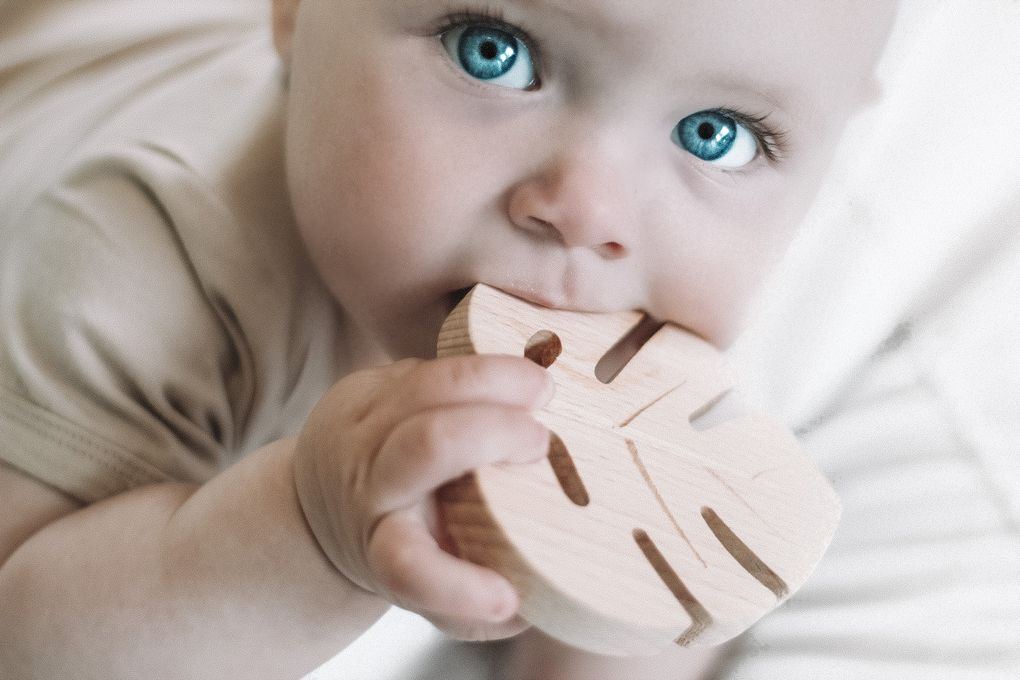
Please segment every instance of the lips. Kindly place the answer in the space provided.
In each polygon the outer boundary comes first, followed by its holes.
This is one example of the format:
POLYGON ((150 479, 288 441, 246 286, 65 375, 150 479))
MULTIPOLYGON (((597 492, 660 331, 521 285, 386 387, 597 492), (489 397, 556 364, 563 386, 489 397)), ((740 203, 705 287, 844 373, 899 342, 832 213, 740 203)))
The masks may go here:
MULTIPOLYGON (((538 291, 531 289, 522 291, 509 286, 486 283, 486 284, 530 303, 546 307, 555 308, 565 308, 556 304, 550 297, 542 295, 538 291)), ((469 286, 452 291, 448 295, 450 311, 465 298, 474 286, 469 286)))
MULTIPOLYGON (((567 299, 566 296, 553 296, 533 287, 519 287, 511 285, 482 282, 492 287, 532 304, 553 309, 587 312, 609 311, 598 305, 585 304, 567 299)), ((473 286, 458 289, 448 294, 450 311, 472 290, 473 286)))
POLYGON ((605 290, 598 286, 567 285, 551 287, 515 284, 511 282, 506 284, 490 284, 505 292, 533 304, 554 309, 582 312, 603 312, 617 309, 613 301, 616 296, 607 295, 605 290))
MULTIPOLYGON (((617 311, 628 308, 637 300, 629 293, 630 285, 616 285, 611 282, 620 276, 616 273, 586 267, 581 263, 568 260, 544 267, 531 268, 529 274, 512 267, 502 267, 489 275, 484 272, 475 272, 471 278, 455 282, 465 287, 455 289, 447 294, 452 309, 469 292, 475 283, 483 283, 527 302, 547 308, 581 312, 598 312, 617 311)), ((617 283, 630 284, 629 279, 617 283)))

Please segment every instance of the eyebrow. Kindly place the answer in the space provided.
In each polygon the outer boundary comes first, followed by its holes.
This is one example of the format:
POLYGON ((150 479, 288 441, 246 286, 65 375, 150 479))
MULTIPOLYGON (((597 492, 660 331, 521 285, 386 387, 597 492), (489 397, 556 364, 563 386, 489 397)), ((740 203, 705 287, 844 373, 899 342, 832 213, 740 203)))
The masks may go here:
POLYGON ((615 16, 609 14, 602 8, 585 7, 581 8, 570 2, 559 2, 555 0, 507 0, 509 4, 516 5, 525 10, 534 11, 542 10, 556 14, 573 23, 594 25, 601 32, 626 28, 626 23, 623 19, 623 15, 615 16))
POLYGON ((696 82, 711 90, 738 97, 749 95, 764 102, 776 110, 790 116, 794 116, 797 105, 801 100, 798 92, 789 86, 762 80, 758 80, 737 76, 731 73, 722 73, 704 72, 697 75, 696 82))

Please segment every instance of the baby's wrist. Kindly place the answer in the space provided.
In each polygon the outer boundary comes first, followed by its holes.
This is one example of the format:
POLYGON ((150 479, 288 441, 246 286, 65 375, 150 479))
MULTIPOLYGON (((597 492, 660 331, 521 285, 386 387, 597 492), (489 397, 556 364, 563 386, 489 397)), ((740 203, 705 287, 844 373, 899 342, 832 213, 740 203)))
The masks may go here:
POLYGON ((349 575, 344 567, 346 557, 343 552, 344 543, 335 536, 333 527, 328 515, 325 494, 329 484, 323 484, 316 469, 314 456, 300 454, 301 441, 297 438, 279 441, 284 450, 283 453, 288 459, 287 467, 291 482, 297 514, 300 518, 308 540, 321 558, 335 574, 336 578, 341 579, 354 592, 374 598, 381 599, 373 590, 349 575))

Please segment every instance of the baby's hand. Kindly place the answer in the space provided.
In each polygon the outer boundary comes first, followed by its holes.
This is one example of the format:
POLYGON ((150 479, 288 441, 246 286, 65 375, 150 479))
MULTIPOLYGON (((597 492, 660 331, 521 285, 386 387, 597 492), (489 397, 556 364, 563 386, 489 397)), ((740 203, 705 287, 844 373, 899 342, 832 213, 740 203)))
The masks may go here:
POLYGON ((298 441, 294 462, 296 485, 303 511, 321 548, 340 573, 355 584, 402 607, 424 615, 450 635, 466 639, 492 639, 512 635, 528 627, 515 615, 519 598, 508 581, 493 571, 456 558, 443 548, 449 545, 436 514, 434 490, 470 470, 496 462, 524 463, 540 459, 548 453, 549 431, 529 413, 548 402, 554 385, 543 369, 523 357, 489 355, 401 361, 391 366, 354 373, 337 383, 314 408, 298 441))

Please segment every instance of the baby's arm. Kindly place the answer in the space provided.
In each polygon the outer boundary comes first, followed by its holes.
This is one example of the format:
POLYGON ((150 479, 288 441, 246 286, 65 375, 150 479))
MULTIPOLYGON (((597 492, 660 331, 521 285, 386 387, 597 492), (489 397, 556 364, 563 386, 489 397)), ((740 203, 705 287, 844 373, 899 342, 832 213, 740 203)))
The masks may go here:
MULTIPOLYGON (((26 539, 0 570, 0 665, 6 678, 115 678, 138 677, 208 678, 219 677, 278 678, 300 676, 357 636, 384 610, 385 602, 353 586, 330 566, 311 537, 295 497, 290 470, 294 441, 280 441, 256 453, 203 486, 161 484, 145 487, 79 510, 53 492, 5 468, 2 487, 21 487, 17 508, 4 503, 6 518, 34 516, 38 524, 59 513, 69 513, 26 539)), ((6 546, 17 541, 10 536, 25 533, 24 528, 6 527, 6 546)))
MULTIPOLYGON (((544 371, 522 358, 468 357, 427 362, 403 362, 377 371, 352 374, 323 398, 299 440, 282 440, 257 451, 204 485, 166 484, 148 486, 79 510, 37 484, 6 516, 36 517, 29 524, 44 525, 17 548, 0 570, 0 664, 7 678, 74 679, 144 677, 203 678, 276 678, 301 676, 349 643, 394 602, 424 614, 444 628, 466 637, 495 636, 520 630, 519 622, 495 622, 512 615, 517 601, 498 595, 501 577, 442 552, 431 538, 425 511, 433 488, 465 470, 499 460, 530 460, 544 455, 549 435, 527 413, 541 401, 547 381, 544 371)), ((11 547, 36 527, 7 526, 3 544, 11 547)), ((5 468, 4 485, 36 484, 5 468)))

